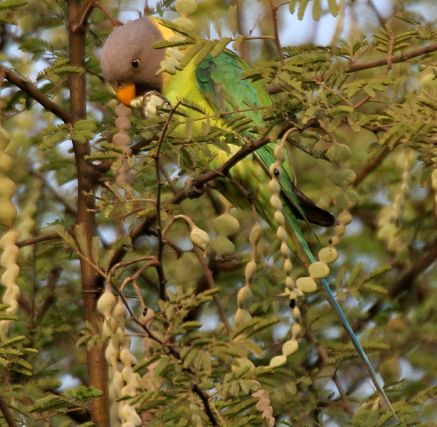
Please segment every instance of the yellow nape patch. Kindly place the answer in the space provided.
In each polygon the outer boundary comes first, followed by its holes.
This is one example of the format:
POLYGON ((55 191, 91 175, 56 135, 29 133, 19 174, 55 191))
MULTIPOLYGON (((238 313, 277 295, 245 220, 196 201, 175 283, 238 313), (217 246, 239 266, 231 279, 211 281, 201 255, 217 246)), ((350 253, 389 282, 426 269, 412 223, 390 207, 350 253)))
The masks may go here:
POLYGON ((150 18, 153 23, 157 28, 160 32, 162 36, 165 40, 169 40, 171 37, 175 35, 174 31, 169 28, 168 28, 163 25, 162 24, 162 20, 158 18, 154 17, 150 17, 150 18))

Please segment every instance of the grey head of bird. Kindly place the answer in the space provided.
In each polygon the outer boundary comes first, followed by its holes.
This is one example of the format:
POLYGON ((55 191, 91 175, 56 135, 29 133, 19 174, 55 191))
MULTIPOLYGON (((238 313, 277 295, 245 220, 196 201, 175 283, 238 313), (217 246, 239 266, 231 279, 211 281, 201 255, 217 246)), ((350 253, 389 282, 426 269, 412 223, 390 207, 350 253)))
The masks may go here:
POLYGON ((152 48, 154 44, 163 39, 159 30, 149 18, 145 17, 128 22, 117 28, 109 35, 102 48, 100 59, 104 77, 113 87, 119 100, 128 106, 134 98, 142 95, 151 90, 161 91, 162 77, 156 73, 160 68, 160 64, 165 56, 165 50, 152 48))

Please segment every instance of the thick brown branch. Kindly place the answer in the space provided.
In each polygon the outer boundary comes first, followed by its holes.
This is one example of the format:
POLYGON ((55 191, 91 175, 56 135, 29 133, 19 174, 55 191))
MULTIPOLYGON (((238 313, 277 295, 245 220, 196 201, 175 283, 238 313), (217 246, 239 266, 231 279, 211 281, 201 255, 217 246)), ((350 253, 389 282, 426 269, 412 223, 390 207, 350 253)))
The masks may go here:
POLYGON ((382 58, 371 61, 359 63, 350 63, 347 69, 347 72, 354 72, 364 70, 395 63, 403 62, 413 58, 437 51, 437 43, 433 43, 428 45, 417 48, 411 50, 394 56, 382 58))
MULTIPOLYGON (((82 227, 86 244, 86 250, 88 254, 92 254, 92 241, 96 233, 94 187, 94 173, 92 164, 87 161, 87 157, 90 153, 90 147, 88 143, 73 140, 73 147, 76 165, 78 182, 77 210, 76 222, 82 227)), ((92 421, 98 427, 106 427, 110 424, 109 415, 107 381, 107 364, 103 347, 99 345, 95 345, 87 350, 88 384, 103 391, 103 396, 92 400, 92 421)), ((94 330, 99 331, 101 326, 101 319, 96 307, 99 294, 99 286, 97 274, 92 263, 86 262, 88 257, 81 257, 80 261, 81 273, 81 279, 85 320, 93 326, 94 330)), ((69 57, 71 65, 84 68, 86 31, 85 22, 82 29, 73 30, 73 23, 77 22, 82 9, 82 0, 68 0, 68 19, 69 57)), ((71 117, 73 122, 86 117, 86 86, 85 75, 70 75, 69 85, 71 117)))
POLYGON ((0 412, 2 413, 8 427, 17 427, 17 424, 7 404, 3 399, 1 395, 0 398, 0 412))
POLYGON ((69 113, 42 93, 35 85, 28 81, 12 70, 0 64, 0 73, 11 83, 17 86, 35 100, 48 111, 52 112, 55 115, 66 123, 70 123, 72 121, 69 113))

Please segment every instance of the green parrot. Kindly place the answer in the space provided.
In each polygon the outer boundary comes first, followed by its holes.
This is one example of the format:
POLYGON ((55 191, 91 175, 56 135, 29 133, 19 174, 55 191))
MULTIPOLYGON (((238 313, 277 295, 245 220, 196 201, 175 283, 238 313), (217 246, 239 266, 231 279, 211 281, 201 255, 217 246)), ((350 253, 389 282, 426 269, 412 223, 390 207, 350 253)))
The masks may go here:
MULTIPOLYGON (((162 70, 162 65, 166 59, 165 49, 154 49, 155 44, 174 37, 174 32, 164 25, 161 20, 148 16, 129 22, 113 31, 105 42, 101 52, 101 65, 105 79, 112 85, 119 101, 129 106, 134 105, 135 100, 145 95, 157 92, 172 106, 176 105, 181 98, 201 107, 210 117, 218 117, 217 126, 226 127, 226 122, 235 112, 248 118, 258 125, 262 124, 262 110, 271 104, 270 96, 261 82, 253 82, 242 78, 248 67, 242 59, 229 50, 224 50, 217 55, 207 55, 197 61, 195 57, 181 70, 170 73, 162 70)), ((230 169, 231 178, 220 191, 236 206, 243 207, 250 205, 241 192, 242 187, 250 194, 258 212, 270 225, 275 226, 274 210, 270 202, 271 192, 268 187, 270 176, 269 168, 276 160, 274 154, 274 142, 257 149, 252 155, 245 158, 230 169)), ((297 219, 323 226, 331 226, 336 222, 330 213, 318 207, 299 190, 294 185, 286 166, 280 172, 275 170, 280 186, 280 193, 287 222, 287 228, 298 241, 310 263, 317 261, 304 237, 297 219)), ((331 289, 327 280, 321 279, 321 283, 329 302, 339 317, 357 351, 367 368, 375 386, 393 413, 393 408, 378 380, 377 375, 364 350, 331 289)), ((231 156, 239 150, 238 146, 230 144, 227 151, 220 148, 208 147, 214 154, 209 165, 214 169, 221 166, 231 156)), ((185 113, 197 120, 203 115, 185 107, 185 113)), ((247 131, 240 137, 246 139, 257 138, 256 134, 247 131)), ((176 132, 183 132, 182 126, 176 132)))

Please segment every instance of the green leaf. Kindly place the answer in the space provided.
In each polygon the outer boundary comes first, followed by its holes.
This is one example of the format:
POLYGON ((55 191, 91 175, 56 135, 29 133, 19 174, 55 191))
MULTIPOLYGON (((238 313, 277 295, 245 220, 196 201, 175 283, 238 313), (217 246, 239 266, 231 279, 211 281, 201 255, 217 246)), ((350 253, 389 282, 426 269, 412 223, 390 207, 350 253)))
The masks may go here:
POLYGON ((312 17, 314 21, 318 21, 320 20, 321 12, 321 0, 313 0, 312 15, 312 17))
POLYGON ((13 9, 18 8, 24 6, 28 4, 28 0, 2 0, 2 2, 0 5, 0 11, 13 9))
POLYGON ((336 17, 338 15, 339 9, 339 5, 337 4, 337 0, 328 0, 328 4, 329 12, 330 12, 332 16, 336 17))

